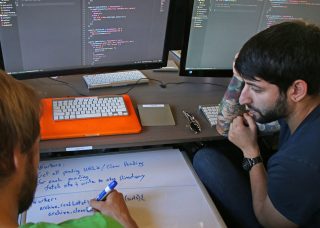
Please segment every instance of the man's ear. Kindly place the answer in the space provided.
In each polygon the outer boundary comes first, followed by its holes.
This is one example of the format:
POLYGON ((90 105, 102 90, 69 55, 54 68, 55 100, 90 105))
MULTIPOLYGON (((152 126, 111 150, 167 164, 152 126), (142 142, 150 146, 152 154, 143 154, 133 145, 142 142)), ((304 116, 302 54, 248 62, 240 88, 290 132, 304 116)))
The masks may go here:
POLYGON ((304 98, 307 94, 308 85, 307 84, 304 80, 298 79, 300 80, 295 80, 289 88, 288 91, 288 98, 292 100, 294 102, 298 102, 304 99, 304 98))

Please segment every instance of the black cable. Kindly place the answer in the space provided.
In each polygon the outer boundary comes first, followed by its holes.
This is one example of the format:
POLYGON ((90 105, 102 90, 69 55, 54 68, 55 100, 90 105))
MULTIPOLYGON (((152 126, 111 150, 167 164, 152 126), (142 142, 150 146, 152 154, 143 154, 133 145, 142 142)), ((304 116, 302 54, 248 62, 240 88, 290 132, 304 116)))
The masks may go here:
MULTIPOLYGON (((171 83, 173 82, 164 83, 163 81, 156 79, 149 78, 150 81, 155 81, 161 84, 159 85, 161 88, 165 88, 169 85, 179 85, 184 84, 205 85, 205 84, 210 85, 217 86, 225 88, 227 88, 227 86, 225 85, 215 83, 203 82, 198 83, 196 82, 181 82, 171 83)), ((116 94, 119 95, 128 94, 131 90, 135 88, 135 86, 139 84, 138 82, 142 79, 140 79, 136 81, 136 83, 131 85, 131 88, 130 88, 126 91, 122 93, 116 94)))
MULTIPOLYGON (((156 79, 149 78, 150 81, 154 81, 158 82, 160 87, 162 88, 166 88, 169 85, 177 85, 186 84, 203 85, 207 84, 208 85, 217 86, 225 88, 227 88, 227 86, 225 85, 215 83, 205 82, 199 82, 201 83, 195 82, 172 82, 164 83, 163 81, 156 79)), ((64 84, 72 89, 82 96, 89 96, 88 94, 84 94, 77 89, 71 84, 67 82, 50 77, 51 80, 59 82, 64 84)), ((138 82, 143 79, 145 78, 141 78, 138 80, 133 84, 129 85, 130 87, 129 89, 121 93, 117 93, 113 95, 122 95, 127 94, 136 87, 136 85, 142 84, 138 82)))
MULTIPOLYGON (((138 79, 134 84, 129 85, 130 87, 129 89, 124 92, 115 94, 117 95, 121 95, 128 94, 131 90, 135 88, 135 86, 141 84, 140 82, 139 84, 139 81, 144 79, 146 78, 142 78, 138 79)), ((148 78, 149 80, 156 81, 162 83, 162 81, 155 79, 148 78)))
POLYGON ((61 83, 67 86, 77 92, 79 95, 84 96, 90 96, 87 94, 85 94, 81 92, 75 87, 70 83, 60 80, 50 77, 48 78, 50 79, 57 82, 61 83))
POLYGON ((174 83, 168 82, 170 83, 164 83, 160 85, 162 88, 166 88, 168 84, 169 85, 173 85, 188 84, 193 84, 198 85, 196 84, 203 85, 207 84, 210 85, 217 86, 225 88, 227 88, 227 86, 225 85, 215 83, 203 82, 178 82, 174 83))

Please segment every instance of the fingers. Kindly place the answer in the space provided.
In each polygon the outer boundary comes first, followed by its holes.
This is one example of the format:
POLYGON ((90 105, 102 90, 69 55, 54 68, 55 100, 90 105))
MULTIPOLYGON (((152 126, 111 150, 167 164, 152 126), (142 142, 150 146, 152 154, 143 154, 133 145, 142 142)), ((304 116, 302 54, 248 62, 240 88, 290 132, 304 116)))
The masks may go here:
POLYGON ((103 203, 102 201, 98 201, 94 199, 91 199, 90 202, 90 206, 94 209, 100 211, 101 211, 103 207, 103 203))
MULTIPOLYGON (((97 201, 96 199, 92 199, 91 201, 90 199, 90 206, 96 210, 102 211, 101 210, 103 209, 105 202, 105 201, 97 201)), ((112 202, 112 198, 113 200, 115 194, 117 194, 115 193, 121 194, 116 191, 117 190, 112 190, 107 196, 106 201, 109 201, 112 202)))
POLYGON ((232 127, 235 127, 233 128, 238 127, 242 125, 243 125, 243 117, 242 116, 239 116, 235 117, 231 123, 232 127))
POLYGON ((249 114, 245 113, 244 114, 243 116, 244 118, 248 124, 248 126, 252 129, 256 127, 256 124, 253 118, 249 114))
POLYGON ((125 227, 132 227, 136 228, 137 226, 135 222, 131 216, 127 206, 124 199, 123 194, 115 190, 114 190, 108 194, 106 200, 104 201, 98 201, 94 199, 90 201, 90 204, 92 208, 99 211, 103 214, 112 217, 119 222, 125 227))
POLYGON ((90 200, 90 205, 92 208, 101 212, 106 210, 106 208, 112 207, 115 205, 121 204, 125 204, 123 194, 115 190, 112 190, 107 196, 105 201, 98 201, 95 199, 90 200))
POLYGON ((231 123, 230 122, 229 133, 231 133, 231 137, 234 134, 238 134, 242 132, 247 129, 249 129, 252 131, 256 131, 256 124, 253 118, 249 114, 245 113, 244 112, 243 116, 239 116, 235 117, 231 123))
POLYGON ((115 190, 113 190, 108 194, 108 198, 110 201, 114 201, 114 199, 119 198, 123 198, 123 194, 114 189, 115 190))
POLYGON ((230 124, 228 135, 228 138, 231 142, 233 138, 237 135, 237 131, 239 131, 239 126, 240 128, 243 124, 243 120, 242 116, 238 116, 234 118, 230 124))

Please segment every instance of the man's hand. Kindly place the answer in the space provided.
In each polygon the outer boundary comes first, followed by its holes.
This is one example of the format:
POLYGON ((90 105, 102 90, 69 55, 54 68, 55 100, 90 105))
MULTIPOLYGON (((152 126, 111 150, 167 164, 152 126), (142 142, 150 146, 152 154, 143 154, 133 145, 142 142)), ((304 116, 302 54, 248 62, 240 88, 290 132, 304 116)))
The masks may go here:
POLYGON ((110 216, 115 219, 123 225, 124 227, 129 228, 135 228, 139 227, 137 225, 131 216, 125 202, 122 194, 115 190, 113 190, 107 197, 105 201, 97 201, 93 199, 89 202, 91 207, 105 215, 110 216))
POLYGON ((257 129, 256 124, 254 120, 249 114, 245 113, 244 112, 243 116, 239 116, 233 119, 232 124, 231 122, 228 137, 228 139, 234 144, 241 149, 245 157, 251 158, 256 157, 259 155, 259 147, 257 141, 257 129))

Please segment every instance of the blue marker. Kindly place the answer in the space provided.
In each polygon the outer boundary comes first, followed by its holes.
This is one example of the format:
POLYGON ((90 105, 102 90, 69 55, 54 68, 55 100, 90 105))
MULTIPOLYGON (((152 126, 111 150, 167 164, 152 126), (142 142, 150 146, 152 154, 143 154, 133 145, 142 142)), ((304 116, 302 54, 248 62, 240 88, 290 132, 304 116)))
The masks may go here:
MULTIPOLYGON (((112 181, 97 197, 96 199, 97 201, 101 201, 105 199, 110 192, 117 186, 117 182, 116 181, 112 181)), ((87 211, 89 212, 92 211, 92 207, 87 207, 87 211)))

